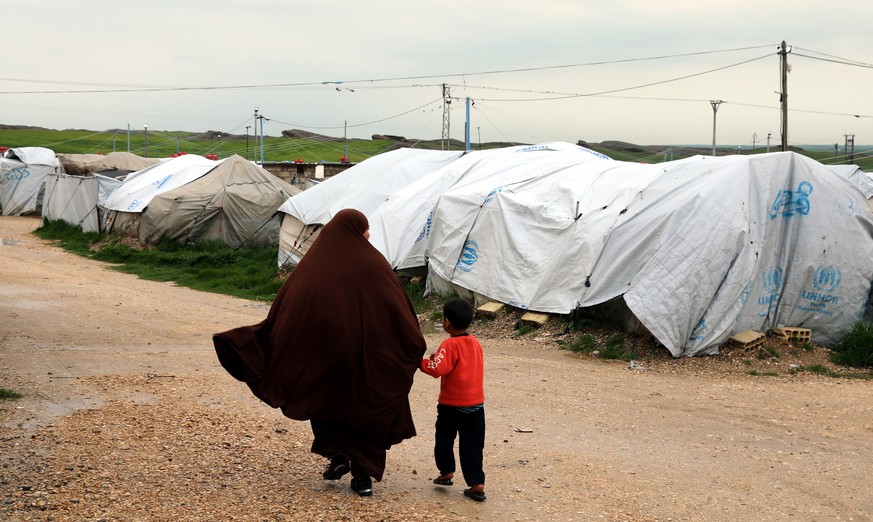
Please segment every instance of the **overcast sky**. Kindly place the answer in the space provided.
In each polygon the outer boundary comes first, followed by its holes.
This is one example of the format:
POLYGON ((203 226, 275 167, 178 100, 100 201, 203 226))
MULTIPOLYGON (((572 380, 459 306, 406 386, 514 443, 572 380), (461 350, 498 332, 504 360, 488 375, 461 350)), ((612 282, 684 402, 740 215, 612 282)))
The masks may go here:
POLYGON ((342 137, 368 138, 377 133, 438 140, 443 132, 442 83, 451 87, 450 136, 464 140, 466 98, 471 98, 471 141, 518 141, 522 142, 622 140, 647 145, 711 144, 713 136, 713 100, 723 100, 715 115, 717 143, 748 147, 780 144, 780 67, 778 47, 784 39, 792 49, 788 57, 789 144, 835 144, 854 134, 856 144, 873 143, 873 1, 857 0, 843 2, 743 0, 716 3, 696 0, 543 0, 403 1, 297 0, 152 0, 139 2, 98 0, 27 0, 3 11, 4 60, 0 81, 0 123, 101 131, 113 128, 140 130, 218 131, 245 135, 256 106, 266 118, 265 133, 276 136, 286 129, 300 129, 342 137))

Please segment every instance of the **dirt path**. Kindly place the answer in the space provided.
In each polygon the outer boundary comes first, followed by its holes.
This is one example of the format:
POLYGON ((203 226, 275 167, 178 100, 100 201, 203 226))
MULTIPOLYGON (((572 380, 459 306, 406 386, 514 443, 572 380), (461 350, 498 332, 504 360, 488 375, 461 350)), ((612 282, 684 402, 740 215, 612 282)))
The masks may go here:
MULTIPOLYGON (((229 377, 217 363, 211 345, 211 333, 263 319, 267 305, 141 280, 67 253, 31 235, 37 219, 0 216, 0 387, 20 391, 25 398, 0 402, 0 520, 624 520, 873 520, 873 382, 806 375, 757 377, 740 374, 702 375, 680 371, 632 371, 624 364, 570 356, 552 343, 499 337, 482 339, 486 352, 487 433, 486 464, 488 501, 478 504, 462 497, 461 486, 435 488, 431 449, 438 381, 419 374, 410 396, 419 436, 390 450, 385 478, 369 499, 353 495, 346 480, 328 484, 319 477, 325 462, 307 452, 311 441, 307 423, 290 421, 252 397, 245 386, 229 377)), ((433 349, 443 337, 429 333, 428 344, 433 349)))

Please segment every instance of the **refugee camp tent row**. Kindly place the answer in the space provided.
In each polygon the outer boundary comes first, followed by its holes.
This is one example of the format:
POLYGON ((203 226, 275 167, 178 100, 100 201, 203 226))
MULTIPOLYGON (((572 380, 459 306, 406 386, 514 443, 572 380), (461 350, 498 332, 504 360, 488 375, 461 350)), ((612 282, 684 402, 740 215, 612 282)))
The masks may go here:
POLYGON ((45 179, 50 174, 59 173, 59 162, 52 150, 44 147, 24 147, 10 149, 4 152, 0 160, 0 208, 5 216, 26 214, 38 211, 42 204, 45 179))
POLYGON ((106 206, 110 213, 108 229, 114 233, 134 237, 144 244, 155 244, 164 238, 183 244, 218 241, 235 247, 277 245, 281 219, 278 207, 299 190, 249 161, 237 155, 217 161, 189 154, 167 160, 127 176, 124 181, 107 199, 106 206))
MULTIPOLYGON (((455 290, 529 310, 562 314, 607 303, 622 303, 675 357, 718 353, 718 347, 736 333, 750 329, 766 332, 779 325, 812 328, 814 341, 831 346, 868 310, 873 274, 873 216, 859 187, 816 161, 790 152, 750 156, 698 157, 652 165, 622 162, 593 157, 570 164, 556 160, 567 144, 549 144, 531 148, 470 153, 389 195, 375 210, 364 209, 371 222, 371 240, 395 268, 426 264, 429 289, 442 292, 455 290), (519 168, 526 158, 534 158, 538 148, 540 157, 519 168)), ((327 216, 347 205, 330 206, 327 216)))
POLYGON ((355 208, 369 215, 396 191, 456 160, 462 155, 462 151, 439 151, 402 148, 366 159, 340 174, 314 185, 283 203, 279 208, 283 216, 279 239, 278 263, 280 267, 287 264, 296 265, 315 239, 321 226, 328 222, 335 213, 344 208, 355 208))
POLYGON ((811 328, 814 341, 832 347, 868 309, 873 272, 873 217, 859 188, 812 159, 788 152, 749 156, 697 157, 655 165, 593 162, 508 186, 495 194, 486 186, 457 186, 443 193, 435 210, 427 251, 430 284, 435 288, 458 287, 522 308, 562 314, 621 298, 637 319, 675 356, 714 354, 732 335, 748 329, 765 332, 779 326, 811 328))

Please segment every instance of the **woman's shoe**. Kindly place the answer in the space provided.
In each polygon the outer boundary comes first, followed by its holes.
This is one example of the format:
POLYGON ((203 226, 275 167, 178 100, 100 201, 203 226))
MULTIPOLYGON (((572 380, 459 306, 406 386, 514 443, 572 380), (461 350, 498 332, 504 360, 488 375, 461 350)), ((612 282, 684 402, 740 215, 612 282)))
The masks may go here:
POLYGON ((359 494, 359 496, 372 496, 372 481, 370 477, 364 477, 360 478, 351 478, 351 489, 359 494))
POLYGON ((327 468, 323 473, 323 478, 326 480, 337 480, 341 478, 346 474, 350 472, 350 465, 349 460, 342 457, 333 457, 327 468))

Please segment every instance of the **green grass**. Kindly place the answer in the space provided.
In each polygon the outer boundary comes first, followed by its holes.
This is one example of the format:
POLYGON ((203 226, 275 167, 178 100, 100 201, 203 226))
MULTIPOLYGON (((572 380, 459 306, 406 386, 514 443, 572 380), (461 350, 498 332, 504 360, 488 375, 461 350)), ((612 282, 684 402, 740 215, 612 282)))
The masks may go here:
POLYGON ((834 348, 831 360, 836 364, 858 368, 873 368, 873 324, 868 323, 861 321, 857 321, 850 330, 834 348))
POLYGON ((0 399, 17 399, 22 397, 22 394, 12 390, 4 388, 0 388, 0 399))
POLYGON ((767 345, 763 345, 757 353, 757 357, 760 359, 776 358, 780 358, 780 354, 778 350, 771 346, 767 345))
MULTIPOLYGON (((129 136, 126 123, 119 128, 101 131, 75 129, 61 130, 34 128, 0 129, 0 145, 12 148, 32 146, 47 147, 60 154, 110 153, 116 151, 129 151, 140 156, 157 157, 168 157, 179 151, 202 155, 214 153, 223 158, 236 154, 248 159, 259 160, 261 148, 251 131, 247 137, 244 129, 234 135, 219 129, 203 132, 168 131, 150 128, 148 132, 148 150, 146 154, 146 134, 141 126, 131 127, 129 136)), ((348 161, 355 163, 392 149, 397 143, 392 139, 351 139, 347 141, 340 137, 326 137, 318 139, 306 139, 281 136, 264 136, 264 161, 282 162, 300 159, 306 162, 337 162, 348 152, 348 161)), ((659 163, 670 158, 659 152, 616 150, 590 144, 590 148, 618 160, 633 162, 659 163)), ((804 150, 798 152, 811 158, 829 163, 842 163, 842 158, 833 159, 833 151, 804 150)), ((873 170, 873 157, 856 154, 855 163, 866 171, 873 170)), ((416 149, 441 149, 441 139, 416 141, 416 149)), ((473 145, 476 150, 510 146, 518 143, 494 142, 473 145)), ((687 151, 684 156, 677 149, 673 159, 677 160, 692 154, 707 153, 705 148, 687 151)), ((464 144, 452 139, 452 150, 462 150, 464 144)), ((766 149, 759 146, 755 153, 763 153, 766 149)))
POLYGON ((61 221, 47 222, 33 233, 40 237, 55 241, 65 249, 82 256, 113 264, 115 270, 136 275, 144 279, 163 282, 172 281, 179 285, 197 290, 233 296, 251 300, 272 301, 283 282, 277 271, 277 252, 275 247, 249 248, 236 249, 219 243, 211 243, 182 247, 175 243, 165 242, 149 249, 137 250, 121 242, 117 236, 102 236, 96 233, 84 233, 79 228, 61 221))
POLYGON ((595 338, 588 334, 581 334, 573 343, 569 345, 568 350, 575 352, 579 352, 589 354, 596 350, 597 350, 597 343, 595 338))
POLYGON ((599 357, 605 359, 612 359, 628 361, 639 358, 637 354, 630 348, 625 345, 625 334, 616 334, 608 338, 600 349, 599 357))
POLYGON ((765 371, 751 370, 746 372, 748 375, 755 376, 779 376, 778 372, 772 371, 765 371))

